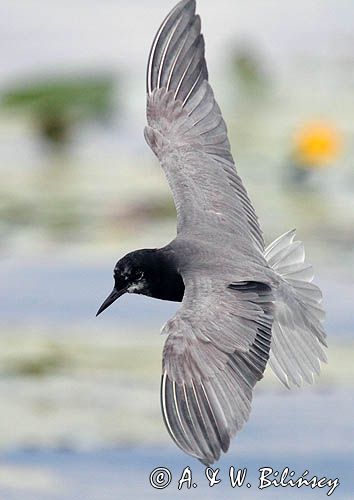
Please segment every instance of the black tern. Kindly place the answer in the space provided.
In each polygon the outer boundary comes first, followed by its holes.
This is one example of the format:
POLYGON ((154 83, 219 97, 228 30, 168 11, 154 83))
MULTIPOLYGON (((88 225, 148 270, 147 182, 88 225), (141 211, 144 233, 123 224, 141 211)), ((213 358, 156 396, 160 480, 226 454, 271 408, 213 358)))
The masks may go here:
POLYGON ((306 262, 302 242, 294 241, 295 230, 287 232, 266 248, 257 216, 235 167, 228 140, 226 126, 208 80, 200 18, 195 12, 196 0, 182 0, 170 12, 157 32, 149 56, 147 72, 147 123, 144 137, 161 164, 172 192, 177 214, 177 237, 164 248, 133 251, 119 260, 114 269, 114 289, 98 311, 97 316, 125 292, 140 294, 164 300, 182 302, 180 309, 166 324, 161 332, 167 336, 163 351, 161 390, 161 407, 167 429, 172 439, 184 451, 208 466, 218 460, 222 451, 227 452, 232 438, 249 418, 253 387, 261 379, 268 363, 285 387, 301 386, 303 382, 311 383, 320 371, 320 361, 325 362, 326 335, 323 328, 324 315, 321 290, 313 283, 312 267, 306 262))

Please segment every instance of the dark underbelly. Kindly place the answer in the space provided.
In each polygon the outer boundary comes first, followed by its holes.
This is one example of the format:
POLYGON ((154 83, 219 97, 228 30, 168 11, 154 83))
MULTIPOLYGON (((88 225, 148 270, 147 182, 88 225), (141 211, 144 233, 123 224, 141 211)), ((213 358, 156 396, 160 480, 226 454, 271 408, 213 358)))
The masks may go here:
POLYGON ((167 277, 151 290, 151 296, 158 299, 163 300, 178 302, 182 302, 184 294, 185 287, 182 279, 179 274, 175 274, 167 277))

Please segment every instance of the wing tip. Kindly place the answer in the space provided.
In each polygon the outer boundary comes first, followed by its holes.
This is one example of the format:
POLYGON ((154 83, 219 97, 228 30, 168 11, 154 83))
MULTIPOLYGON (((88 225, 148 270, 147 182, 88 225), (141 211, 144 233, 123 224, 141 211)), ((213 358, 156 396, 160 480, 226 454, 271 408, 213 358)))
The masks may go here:
POLYGON ((188 10, 187 7, 192 9, 193 13, 195 13, 196 7, 196 0, 180 0, 171 11, 172 12, 178 9, 181 9, 181 13, 184 10, 188 10))
POLYGON ((206 466, 210 466, 219 460, 222 452, 226 453, 230 446, 232 434, 228 425, 221 428, 218 425, 217 435, 215 431, 208 432, 208 428, 212 426, 211 421, 205 420, 208 415, 202 410, 204 402, 200 398, 200 394, 196 389, 192 380, 191 386, 187 387, 183 382, 182 387, 173 380, 172 381, 164 368, 161 378, 161 383, 160 400, 164 423, 170 436, 177 446, 184 452, 197 459, 206 466), (189 418, 185 419, 187 411, 189 418))
POLYGON ((157 88, 156 76, 154 68, 156 68, 156 62, 162 54, 162 60, 166 56, 165 52, 164 40, 167 40, 167 47, 177 25, 178 25, 182 18, 189 20, 188 25, 192 26, 200 32, 201 26, 200 16, 196 14, 196 0, 182 0, 174 6, 167 15, 159 27, 154 38, 149 54, 146 77, 146 89, 148 96, 151 96, 155 88, 157 88))

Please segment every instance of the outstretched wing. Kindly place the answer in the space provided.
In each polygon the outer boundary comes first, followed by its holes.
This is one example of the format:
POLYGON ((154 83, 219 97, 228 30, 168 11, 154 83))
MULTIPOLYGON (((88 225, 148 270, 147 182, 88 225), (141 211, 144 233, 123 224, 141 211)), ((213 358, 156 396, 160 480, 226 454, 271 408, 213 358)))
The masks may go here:
POLYGON ((169 14, 159 29, 152 46, 149 58, 147 74, 147 115, 148 125, 145 129, 146 140, 159 159, 172 191, 177 212, 177 227, 178 233, 196 234, 211 238, 223 234, 224 240, 231 239, 234 245, 241 244, 264 251, 264 242, 256 215, 240 178, 237 174, 231 153, 225 124, 209 83, 204 53, 204 40, 201 34, 200 18, 195 13, 195 0, 182 0, 169 14))
POLYGON ((168 334, 163 353, 163 370, 161 386, 161 405, 165 423, 172 438, 181 449, 208 465, 219 459, 221 451, 227 452, 231 437, 239 430, 248 418, 251 406, 252 390, 257 381, 261 379, 268 359, 271 339, 272 313, 272 292, 268 285, 258 282, 240 282, 227 285, 199 277, 199 279, 187 278, 185 294, 181 308, 165 326, 162 333, 168 334))

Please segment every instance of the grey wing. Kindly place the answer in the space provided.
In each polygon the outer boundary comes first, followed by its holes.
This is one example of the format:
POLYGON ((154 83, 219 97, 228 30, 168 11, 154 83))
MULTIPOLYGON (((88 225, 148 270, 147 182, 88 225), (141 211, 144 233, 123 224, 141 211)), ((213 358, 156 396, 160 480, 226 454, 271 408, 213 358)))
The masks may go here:
POLYGON ((253 387, 262 377, 268 359, 271 339, 272 313, 272 293, 269 285, 258 282, 240 282, 226 286, 222 283, 217 285, 206 278, 186 279, 187 284, 182 306, 173 319, 167 322, 162 333, 168 334, 163 353, 163 371, 161 385, 161 406, 166 426, 173 440, 184 451, 208 466, 219 459, 221 451, 227 452, 230 440, 249 417, 253 387))
POLYGON ((204 40, 201 34, 200 18, 195 13, 195 0, 182 0, 169 14, 159 29, 152 46, 149 58, 147 74, 147 115, 148 125, 145 129, 146 140, 159 159, 172 191, 177 212, 177 225, 178 233, 205 233, 212 237, 222 234, 234 241, 236 233, 247 247, 252 246, 263 252, 264 243, 257 217, 240 178, 237 174, 231 153, 225 124, 209 83, 204 53, 204 40))

